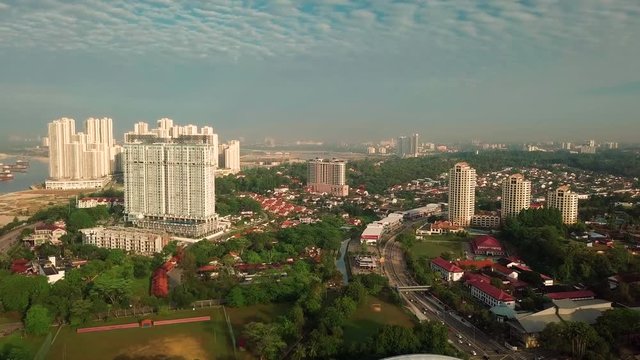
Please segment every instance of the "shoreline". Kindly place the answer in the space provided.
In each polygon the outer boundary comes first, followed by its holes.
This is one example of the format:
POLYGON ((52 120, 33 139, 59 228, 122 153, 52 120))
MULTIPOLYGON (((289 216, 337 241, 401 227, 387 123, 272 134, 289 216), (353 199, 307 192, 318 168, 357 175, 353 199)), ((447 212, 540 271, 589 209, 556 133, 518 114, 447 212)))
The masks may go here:
POLYGON ((45 156, 29 155, 22 155, 14 154, 0 153, 0 160, 2 160, 10 158, 15 158, 19 157, 37 161, 43 163, 47 163, 49 162, 49 158, 45 156))

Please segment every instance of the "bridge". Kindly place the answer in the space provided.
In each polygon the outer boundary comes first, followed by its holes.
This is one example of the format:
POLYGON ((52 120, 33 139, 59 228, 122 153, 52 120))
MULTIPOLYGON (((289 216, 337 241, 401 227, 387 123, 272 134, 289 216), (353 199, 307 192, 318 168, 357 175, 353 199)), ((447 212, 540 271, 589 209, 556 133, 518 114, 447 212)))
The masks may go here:
POLYGON ((426 291, 430 289, 432 287, 430 286, 396 286, 396 290, 399 292, 405 292, 422 291, 426 291))

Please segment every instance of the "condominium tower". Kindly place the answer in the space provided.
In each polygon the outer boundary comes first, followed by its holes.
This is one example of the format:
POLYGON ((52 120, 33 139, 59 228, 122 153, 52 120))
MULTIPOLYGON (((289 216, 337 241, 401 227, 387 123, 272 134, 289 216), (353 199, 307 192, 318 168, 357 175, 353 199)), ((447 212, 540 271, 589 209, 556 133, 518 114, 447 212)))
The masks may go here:
POLYGON ((49 179, 45 183, 46 187, 52 189, 68 189, 99 188, 105 184, 109 175, 116 171, 117 166, 116 159, 121 149, 113 142, 112 119, 108 118, 97 119, 88 118, 85 123, 85 132, 76 132, 75 119, 61 118, 48 124, 49 154, 49 179))
POLYGON ((226 169, 230 173, 234 174, 240 172, 240 142, 237 140, 232 140, 225 144, 219 144, 219 155, 218 166, 222 169, 226 169))
POLYGON ((397 138, 396 145, 396 152, 399 157, 417 157, 419 148, 419 134, 416 133, 411 135, 410 137, 405 136, 401 136, 397 138))
POLYGON ((550 190, 547 195, 547 208, 555 208, 560 210, 562 218, 564 224, 574 224, 577 222, 578 208, 578 194, 570 190, 569 185, 563 185, 554 190, 550 190))
POLYGON ((501 212, 501 217, 503 220, 507 218, 517 216, 521 210, 528 209, 531 202, 531 182, 525 179, 522 174, 514 174, 503 180, 502 185, 501 212))
POLYGON ((347 196, 349 192, 349 187, 346 183, 346 161, 335 159, 329 160, 316 158, 308 161, 308 180, 307 184, 310 191, 318 193, 328 193, 335 196, 347 196))
POLYGON ((133 132, 125 133, 124 158, 123 162, 125 194, 125 212, 129 221, 139 227, 157 229, 192 237, 199 237, 215 231, 217 227, 217 217, 215 211, 215 188, 214 181, 217 162, 217 136, 211 127, 203 127, 200 131, 196 125, 174 126, 172 119, 160 119, 156 129, 151 129, 144 123, 137 123, 133 132))
POLYGON ((448 218, 452 223, 463 226, 469 226, 471 219, 474 214, 476 177, 476 171, 464 162, 456 163, 449 173, 449 197, 448 201, 449 205, 448 218))

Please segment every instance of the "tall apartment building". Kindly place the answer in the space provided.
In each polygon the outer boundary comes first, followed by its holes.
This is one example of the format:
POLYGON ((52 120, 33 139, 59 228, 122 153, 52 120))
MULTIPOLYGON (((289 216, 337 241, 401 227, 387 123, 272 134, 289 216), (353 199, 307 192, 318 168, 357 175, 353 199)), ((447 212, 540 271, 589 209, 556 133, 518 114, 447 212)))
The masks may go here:
POLYGON ((531 201, 531 182, 525 179, 522 174, 514 174, 503 180, 502 185, 501 212, 501 217, 503 220, 511 217, 517 216, 521 210, 529 208, 531 201))
POLYGON ((578 208, 578 194, 570 190, 569 185, 563 185, 554 190, 550 190, 547 195, 547 202, 546 206, 549 208, 556 208, 560 210, 564 224, 573 224, 577 222, 578 208))
POLYGON ((346 161, 335 159, 329 160, 316 158, 308 161, 308 178, 307 185, 311 192, 322 193, 328 193, 335 196, 348 196, 349 191, 349 187, 346 183, 346 161))
POLYGON ((215 211, 215 188, 214 181, 217 162, 217 136, 209 126, 199 130, 195 125, 177 126, 169 119, 160 119, 156 129, 151 129, 140 123, 135 126, 134 131, 125 134, 124 157, 123 162, 125 193, 125 213, 128 220, 138 227, 156 229, 191 237, 199 237, 215 231, 217 227, 217 217, 215 211))
POLYGON ((169 237, 165 234, 161 234, 147 230, 122 227, 97 227, 93 228, 80 229, 83 244, 88 244, 103 248, 114 249, 119 249, 143 255, 150 255, 161 252, 163 248, 169 241, 169 237))
POLYGON ((449 205, 448 219, 453 223, 462 226, 469 226, 471 219, 474 214, 475 200, 476 173, 475 169, 471 168, 466 162, 456 163, 449 173, 449 195, 448 199, 449 205))
POLYGON ((112 119, 108 118, 96 119, 90 118, 85 121, 85 132, 76 132, 75 119, 61 118, 48 124, 49 154, 49 179, 44 183, 48 189, 69 189, 98 188, 103 186, 107 181, 109 175, 116 171, 117 159, 121 150, 113 140, 112 119))
POLYGON ((240 172, 240 142, 237 140, 232 140, 225 144, 220 144, 218 148, 219 148, 219 155, 218 166, 222 169, 226 169, 230 173, 234 174, 240 172))
POLYGON ((401 136, 397 138, 396 145, 396 154, 400 157, 417 157, 419 148, 419 134, 415 133, 409 137, 405 136, 401 136))

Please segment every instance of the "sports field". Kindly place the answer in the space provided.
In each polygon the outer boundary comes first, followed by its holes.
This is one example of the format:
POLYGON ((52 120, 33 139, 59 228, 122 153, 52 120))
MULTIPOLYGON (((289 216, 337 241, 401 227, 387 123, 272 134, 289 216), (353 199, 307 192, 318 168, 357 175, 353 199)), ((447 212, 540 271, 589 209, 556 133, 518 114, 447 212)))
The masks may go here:
POLYGON ((384 325, 398 325, 408 327, 415 326, 412 318, 399 306, 383 301, 378 298, 369 296, 366 303, 359 306, 353 316, 345 323, 344 334, 345 341, 349 342, 362 341, 374 334, 384 325))
MULTIPOLYGON (((208 315, 212 317, 211 321, 197 323, 156 326, 149 328, 137 328, 92 333, 78 334, 70 327, 64 327, 57 336, 48 354, 47 359, 55 360, 72 359, 102 359, 107 360, 122 359, 151 358, 160 355, 188 360, 221 359, 234 359, 233 350, 228 328, 221 308, 193 311, 185 311, 182 317, 208 315)), ((180 314, 173 313, 171 317, 175 318, 180 314)), ((136 320, 132 317, 131 322, 136 320)))

